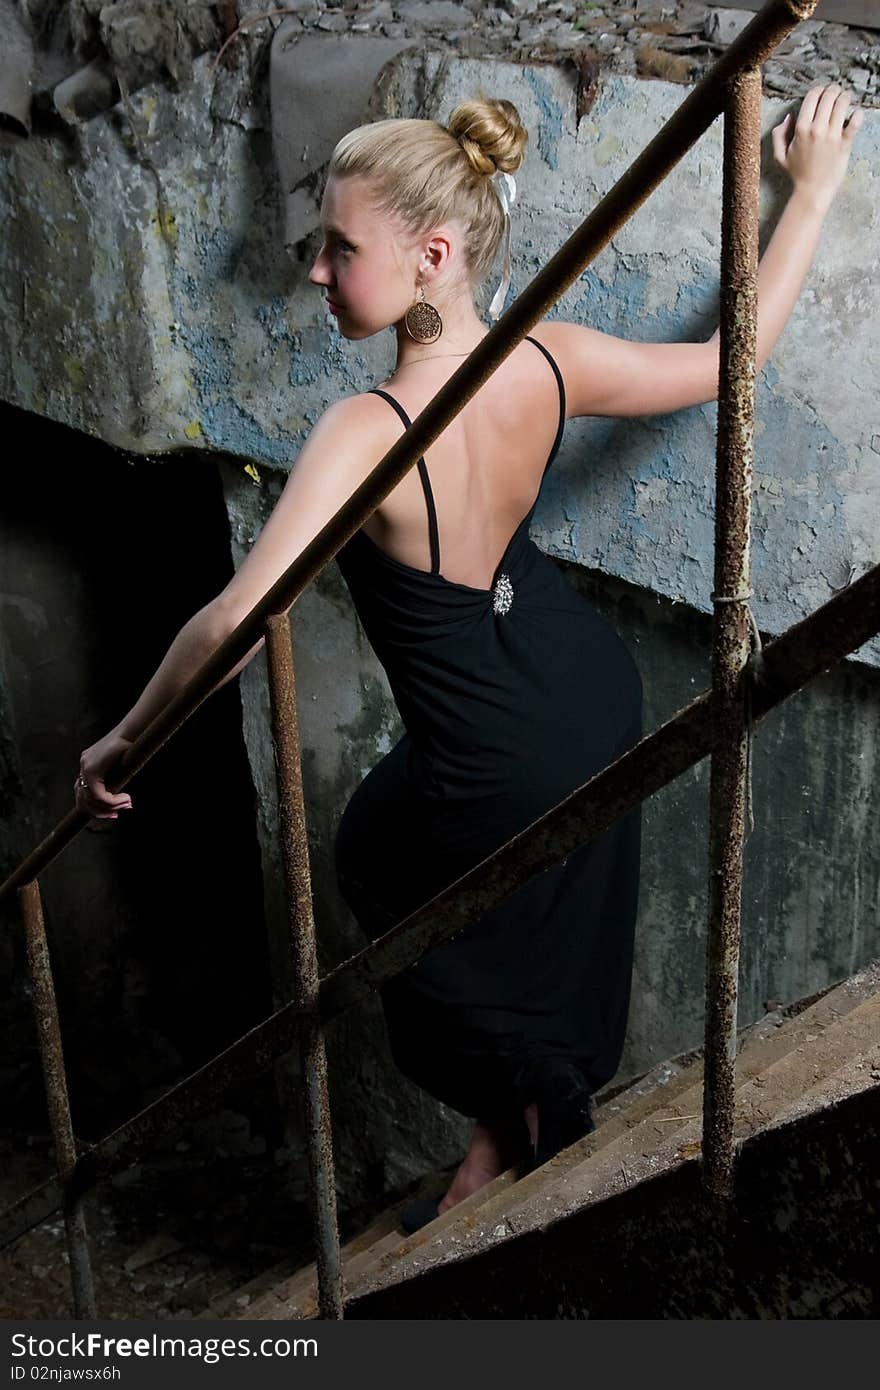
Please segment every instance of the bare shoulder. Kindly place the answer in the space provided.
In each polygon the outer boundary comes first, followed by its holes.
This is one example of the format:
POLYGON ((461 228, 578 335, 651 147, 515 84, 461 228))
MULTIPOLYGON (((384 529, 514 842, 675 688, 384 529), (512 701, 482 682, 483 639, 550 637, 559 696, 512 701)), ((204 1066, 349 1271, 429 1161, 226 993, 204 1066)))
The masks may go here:
POLYGON ((561 320, 541 320, 530 330, 528 336, 536 339, 552 352, 554 346, 561 341, 564 336, 559 330, 565 326, 561 320))
POLYGON ((527 336, 534 339, 550 352, 562 371, 563 363, 560 359, 565 351, 565 335, 558 332, 563 325, 559 321, 547 320, 542 320, 531 329, 527 336))
POLYGON ((718 363, 717 335, 706 342, 641 342, 611 335, 589 326, 561 320, 538 323, 532 334, 555 358, 565 385, 567 418, 583 416, 641 416, 665 413, 713 400, 717 397, 718 363))
POLYGON ((280 495, 253 546, 216 602, 233 628, 247 614, 360 487, 396 439, 376 408, 383 406, 394 421, 394 415, 378 397, 363 393, 337 400, 322 412, 294 461, 280 495))
POLYGON ((323 425, 321 436, 322 442, 341 449, 346 455, 366 461, 371 468, 387 453, 400 438, 404 428, 402 418, 386 399, 370 391, 364 391, 340 399, 325 410, 313 432, 314 437, 319 425, 323 425))
MULTIPOLYGON (((579 325, 559 320, 542 320, 530 332, 528 336, 534 339, 549 352, 556 364, 562 377, 566 400, 566 417, 571 418, 581 413, 576 396, 576 385, 577 377, 575 366, 579 325)), ((583 330, 586 334, 592 330, 583 330)), ((604 335, 597 334, 598 339, 604 335)))
POLYGON ((364 444, 366 440, 389 432, 383 428, 390 414, 393 420, 398 418, 389 409, 388 404, 375 394, 368 392, 361 392, 338 399, 325 409, 314 426, 310 438, 314 439, 319 430, 323 436, 332 436, 345 441, 350 437, 353 445, 364 444))
POLYGON ((554 357, 565 378, 566 370, 571 374, 571 369, 585 349, 585 345, 590 345, 595 351, 601 351, 601 345, 607 342, 610 335, 584 325, 562 320, 543 320, 532 329, 529 335, 539 341, 554 357))

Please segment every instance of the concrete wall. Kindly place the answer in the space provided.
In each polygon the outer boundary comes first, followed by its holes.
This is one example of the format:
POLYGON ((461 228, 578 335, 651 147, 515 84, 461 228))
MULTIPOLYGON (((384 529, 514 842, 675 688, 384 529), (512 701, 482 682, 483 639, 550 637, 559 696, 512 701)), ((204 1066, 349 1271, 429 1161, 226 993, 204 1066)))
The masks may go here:
MULTIPOLYGON (((7 232, 0 254, 0 395, 18 406, 146 456, 196 449, 217 456, 235 565, 254 541, 312 424, 329 402, 380 380, 392 363, 392 335, 352 345, 341 339, 306 276, 315 247, 304 242, 299 260, 285 256, 265 87, 222 72, 214 84, 204 57, 182 94, 154 84, 133 95, 134 139, 122 106, 82 128, 69 144, 43 138, 3 152, 0 210, 7 232)), ((878 124, 869 111, 804 294, 760 382, 755 497, 755 614, 763 632, 781 631, 878 558, 876 512, 880 482, 880 442, 872 386, 880 353, 880 291, 876 274, 878 124)), ((762 726, 756 738, 755 833, 748 845, 742 1018, 754 1018, 766 997, 794 998, 850 971, 878 948, 877 720, 880 643, 874 642, 762 726)), ((645 675, 648 728, 705 687, 711 563, 715 405, 641 421, 572 421, 536 513, 533 536, 617 623, 645 675)), ((683 99, 680 86, 607 77, 592 111, 576 126, 573 80, 562 70, 404 54, 383 82, 382 111, 443 117, 479 85, 515 100, 532 133, 515 211, 513 294, 521 289, 683 99)), ((325 968, 364 944, 334 889, 329 849, 337 818, 359 779, 403 732, 383 673, 364 640, 334 565, 292 609, 317 919, 325 968)), ((706 337, 716 325, 721 129, 719 122, 558 304, 556 314, 635 339, 706 337)), ((705 800, 709 769, 705 765, 648 803, 636 978, 624 1074, 699 1040, 705 911, 705 800)), ((378 1190, 430 1162, 453 1158, 466 1127, 393 1074, 375 1003, 334 1025, 329 1038, 333 1095, 344 1121, 339 1185, 349 1191, 368 1170, 378 1190)), ((279 960, 284 925, 263 653, 240 678, 272 951, 279 960)), ((781 206, 783 180, 765 151, 764 234, 781 206)), ((781 119, 787 104, 765 100, 764 132, 781 119)))
MULTIPOLYGON (((286 471, 320 410, 339 395, 365 388, 390 365, 391 335, 354 345, 341 338, 306 277, 312 246, 294 266, 284 257, 265 95, 213 87, 203 58, 184 100, 155 85, 133 96, 136 146, 121 114, 94 120, 83 132, 75 160, 60 142, 38 141, 5 152, 0 208, 8 233, 0 261, 0 289, 7 334, 0 348, 0 391, 5 399, 145 453, 192 444, 286 471)), ((779 632, 877 559, 876 511, 880 494, 880 443, 873 388, 880 356, 878 257, 880 122, 869 110, 802 297, 759 383, 755 490, 755 615, 763 630, 779 632)), ((573 421, 535 522, 549 551, 710 611, 715 404, 641 421, 573 421)), ((568 71, 403 53, 383 91, 388 113, 444 116, 479 84, 515 99, 532 134, 516 206, 514 295, 570 233, 683 99, 681 86, 606 75, 593 110, 576 125, 574 88, 568 71)), ((624 336, 655 340, 706 336, 716 325, 722 122, 717 122, 564 297, 553 312, 624 336)), ((765 240, 789 181, 772 163, 768 135, 789 104, 765 99, 762 216, 765 240)), ((880 665, 880 639, 873 640, 860 658, 880 665)))
MULTIPOLYGON (((753 610, 760 629, 776 634, 829 599, 837 589, 879 560, 876 516, 880 499, 880 439, 873 386, 880 355, 876 310, 876 236, 880 223, 880 123, 868 113, 843 189, 826 219, 819 249, 800 299, 758 382, 753 520, 753 610)), ((713 403, 667 415, 632 421, 590 420, 575 425, 566 457, 540 513, 540 541, 554 553, 600 569, 711 612, 716 407, 713 403)), ((717 323, 722 124, 718 121, 557 306, 558 314, 621 336, 654 341, 707 337, 717 323)), ((607 191, 662 122, 680 105, 680 91, 664 83, 634 85, 618 79, 605 84, 574 145, 560 138, 571 163, 558 182, 583 190, 585 207, 607 191)), ((769 130, 783 118, 787 103, 763 102, 762 249, 782 208, 789 179, 772 162, 769 130)), ((535 84, 549 115, 557 101, 564 129, 567 109, 550 77, 541 73, 535 84)), ((559 197, 552 167, 540 184, 545 213, 559 197)), ((876 666, 880 658, 877 638, 859 656, 876 666)))

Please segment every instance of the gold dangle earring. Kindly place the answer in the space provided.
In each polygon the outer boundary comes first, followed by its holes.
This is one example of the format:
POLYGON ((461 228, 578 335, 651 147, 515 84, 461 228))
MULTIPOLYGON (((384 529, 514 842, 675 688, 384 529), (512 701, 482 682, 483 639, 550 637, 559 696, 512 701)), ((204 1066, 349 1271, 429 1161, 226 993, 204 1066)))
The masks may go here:
POLYGON ((418 343, 425 345, 435 343, 442 333, 442 320, 438 310, 425 300, 424 286, 418 285, 418 299, 406 311, 404 322, 409 336, 418 343))

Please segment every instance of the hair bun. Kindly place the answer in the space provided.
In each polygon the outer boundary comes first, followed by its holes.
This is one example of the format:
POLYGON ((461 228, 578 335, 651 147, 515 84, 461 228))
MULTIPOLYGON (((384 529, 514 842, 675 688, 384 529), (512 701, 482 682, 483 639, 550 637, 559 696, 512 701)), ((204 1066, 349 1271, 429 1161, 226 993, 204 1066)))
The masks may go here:
POLYGON ((452 111, 447 128, 461 146, 476 174, 491 175, 498 171, 513 173, 521 166, 528 137, 528 133, 513 103, 503 98, 491 98, 480 92, 477 97, 461 103, 452 111))

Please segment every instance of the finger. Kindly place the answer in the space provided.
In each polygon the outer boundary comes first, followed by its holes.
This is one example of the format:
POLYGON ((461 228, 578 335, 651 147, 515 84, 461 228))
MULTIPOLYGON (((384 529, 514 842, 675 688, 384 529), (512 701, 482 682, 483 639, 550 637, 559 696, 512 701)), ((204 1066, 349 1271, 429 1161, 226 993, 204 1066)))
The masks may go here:
POLYGON ((113 793, 107 790, 103 778, 96 774, 92 780, 90 791, 100 804, 110 807, 119 807, 130 804, 131 797, 125 793, 113 793))
POLYGON ((77 784, 76 791, 86 804, 110 810, 127 809, 132 809, 131 797, 123 794, 115 797, 108 795, 101 796, 93 787, 86 789, 77 784))
POLYGON ((796 121, 796 134, 805 133, 811 127, 816 109, 823 90, 822 85, 817 85, 809 90, 803 99, 796 121))
POLYGON ((838 138, 841 136, 845 119, 850 105, 851 93, 841 88, 835 100, 829 116, 829 133, 838 138))
POLYGON ((774 127, 771 132, 771 139, 774 156, 780 163, 785 164, 788 146, 787 135, 791 125, 791 113, 788 113, 780 124, 774 127))
POLYGON ((853 135, 863 125, 863 108, 858 108, 852 112, 843 132, 845 138, 852 139, 853 135))
POLYGON ((117 818, 120 810, 129 810, 134 809, 130 801, 116 802, 107 802, 78 786, 75 798, 77 809, 87 816, 100 819, 105 818, 117 818))
POLYGON ((826 131, 829 126, 831 114, 834 108, 837 96, 842 92, 838 83, 830 83, 825 87, 820 96, 816 109, 813 121, 813 126, 826 131))

